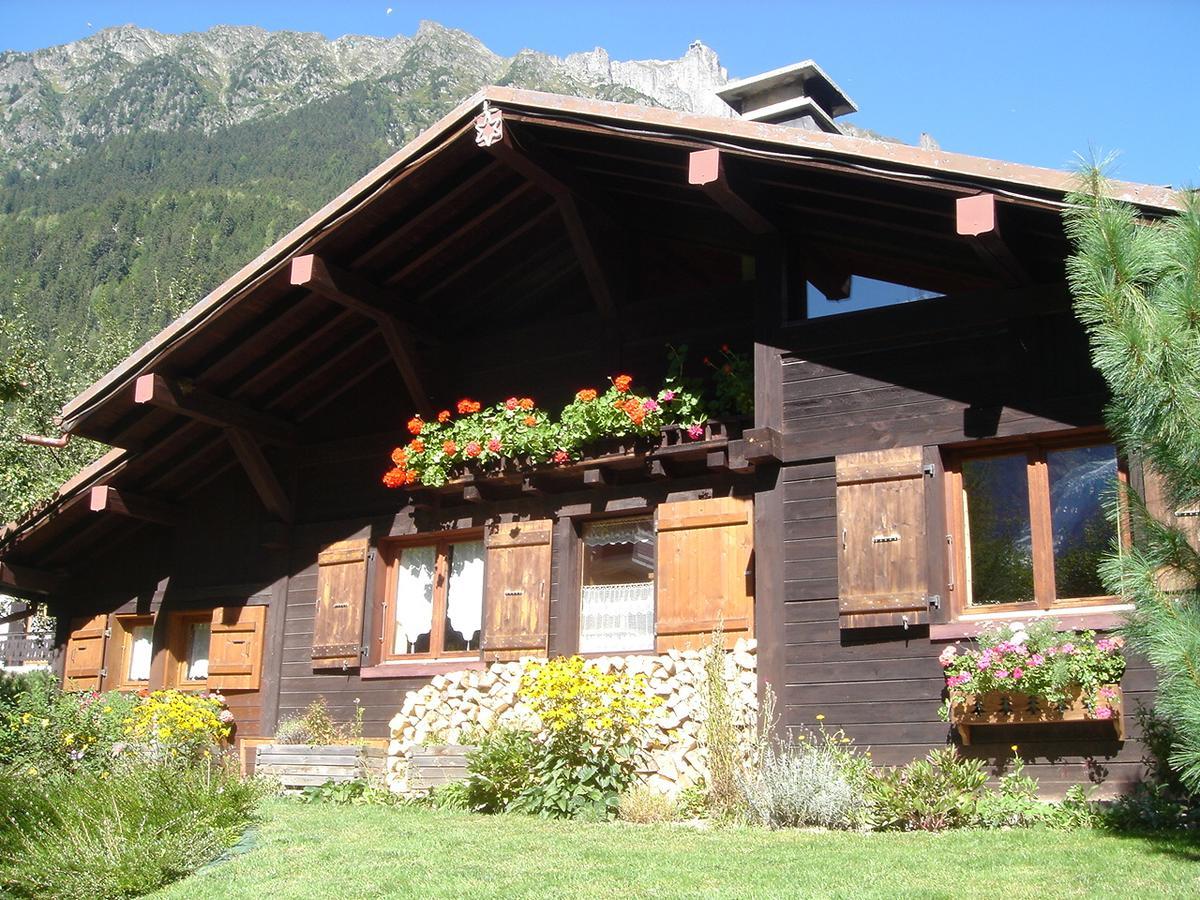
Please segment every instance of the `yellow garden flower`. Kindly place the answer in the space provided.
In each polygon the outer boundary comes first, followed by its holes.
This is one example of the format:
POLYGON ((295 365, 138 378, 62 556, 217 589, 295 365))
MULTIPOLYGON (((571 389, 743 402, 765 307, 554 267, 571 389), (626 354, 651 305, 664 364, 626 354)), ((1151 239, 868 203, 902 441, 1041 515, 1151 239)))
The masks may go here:
POLYGON ((30 766, 27 771, 27 774, 31 776, 36 776, 39 774, 37 768, 30 766))

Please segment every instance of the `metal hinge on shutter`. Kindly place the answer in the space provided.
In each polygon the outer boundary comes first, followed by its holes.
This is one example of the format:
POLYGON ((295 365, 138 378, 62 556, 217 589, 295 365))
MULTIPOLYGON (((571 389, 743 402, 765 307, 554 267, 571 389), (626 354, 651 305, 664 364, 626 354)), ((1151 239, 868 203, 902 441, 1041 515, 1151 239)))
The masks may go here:
POLYGON ((101 678, 107 677, 108 673, 106 667, 101 667, 98 673, 101 678))
POLYGON ((922 472, 924 476, 929 477, 934 477, 936 473, 936 470, 933 464, 924 464, 922 467, 922 472))
POLYGON ((935 594, 927 597, 926 599, 930 608, 935 609, 941 609, 941 598, 939 594, 935 594))

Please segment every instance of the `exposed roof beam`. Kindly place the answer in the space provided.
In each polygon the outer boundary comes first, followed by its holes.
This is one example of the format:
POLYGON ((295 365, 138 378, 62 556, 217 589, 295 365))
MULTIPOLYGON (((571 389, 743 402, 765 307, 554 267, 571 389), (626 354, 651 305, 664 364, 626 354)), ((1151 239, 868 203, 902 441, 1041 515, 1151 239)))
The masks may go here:
MULTIPOLYGON (((688 183, 698 187, 745 230, 754 235, 762 237, 777 236, 781 230, 771 218, 759 211, 751 193, 743 188, 739 189, 735 179, 731 178, 726 164, 727 154, 717 148, 691 151, 688 158, 688 183)), ((831 300, 841 300, 850 296, 850 273, 834 266, 819 252, 806 247, 802 255, 805 278, 831 300)))
POLYGON ((181 517, 181 512, 178 507, 163 501, 119 490, 111 485, 97 485, 90 488, 89 509, 93 512, 110 512, 136 519, 171 526, 177 525, 181 517))
MULTIPOLYGON (((63 578, 60 574, 0 561, 0 589, 5 593, 28 596, 34 594, 42 595, 51 593, 63 578)), ((6 617, 3 621, 11 621, 21 616, 6 617)))
POLYGON ((232 400, 216 396, 185 381, 172 379, 157 373, 148 373, 137 378, 135 385, 134 400, 136 404, 144 404, 171 411, 202 422, 224 428, 237 427, 253 433, 266 442, 290 446, 299 442, 299 430, 289 422, 232 400))
POLYGON ((612 226, 607 217, 582 197, 572 174, 563 170, 562 166, 536 152, 527 139, 521 147, 514 140, 511 125, 505 122, 501 110, 486 107, 476 120, 476 143, 518 174, 550 195, 555 201, 596 305, 604 316, 613 316, 616 312, 618 289, 611 279, 618 270, 617 266, 605 266, 602 258, 600 229, 612 226))
POLYGON ((956 230, 959 235, 969 238, 973 247, 982 259, 1007 283, 1013 287, 1032 283, 1030 276, 1001 235, 998 219, 996 196, 987 192, 972 196, 957 198, 956 203, 956 230))
POLYGON ((372 319, 380 330, 414 404, 423 415, 430 416, 433 408, 423 381, 417 369, 417 356, 414 339, 409 329, 386 310, 390 301, 388 293, 364 277, 328 263, 321 257, 310 254, 292 258, 290 279, 291 283, 308 289, 372 319))
POLYGON ((293 518, 293 506, 288 493, 279 480, 258 443, 250 433, 236 428, 229 428, 226 433, 230 443, 247 476, 263 504, 270 513, 285 522, 291 522, 293 518))

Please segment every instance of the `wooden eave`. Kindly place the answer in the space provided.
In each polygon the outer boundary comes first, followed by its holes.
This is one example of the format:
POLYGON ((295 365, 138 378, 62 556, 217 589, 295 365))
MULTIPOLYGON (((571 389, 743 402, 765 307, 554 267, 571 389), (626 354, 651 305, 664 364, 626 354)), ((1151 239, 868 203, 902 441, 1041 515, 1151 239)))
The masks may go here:
MULTIPOLYGON (((123 516, 80 516, 77 498, 98 483, 166 502, 183 503, 206 483, 254 454, 244 442, 232 441, 218 417, 190 418, 176 406, 134 402, 136 380, 149 374, 193 382, 210 395, 247 411, 242 421, 284 422, 316 444, 339 436, 306 431, 333 402, 365 379, 392 377, 395 392, 417 408, 405 385, 420 384, 437 394, 437 365, 445 348, 520 336, 526 322, 555 326, 548 309, 581 332, 628 305, 657 299, 597 292, 604 247, 585 247, 602 218, 622 239, 681 249, 678 261, 661 257, 685 278, 693 260, 716 250, 733 255, 753 252, 760 236, 687 180, 689 153, 719 147, 740 184, 749 186, 754 209, 804 252, 860 274, 900 281, 897 271, 920 274, 925 286, 949 292, 994 288, 1002 283, 969 237, 955 231, 956 200, 986 191, 996 194, 1007 245, 1037 281, 1061 283, 1066 244, 1059 213, 1073 177, 1066 173, 857 138, 490 86, 472 97, 253 260, 62 410, 64 430, 125 448, 66 484, 51 504, 0 534, 0 557, 57 561, 119 528, 143 527, 123 516), (397 344, 381 331, 379 317, 291 280, 292 260, 312 253, 371 288, 368 302, 411 334, 412 372, 396 364, 397 344), (535 146, 541 171, 490 152, 476 144, 475 119, 486 100, 516 136, 512 152, 535 146), (573 209, 585 218, 578 234, 568 228, 573 209)), ((1157 215, 1179 207, 1174 195, 1164 188, 1116 183, 1113 193, 1157 215)))

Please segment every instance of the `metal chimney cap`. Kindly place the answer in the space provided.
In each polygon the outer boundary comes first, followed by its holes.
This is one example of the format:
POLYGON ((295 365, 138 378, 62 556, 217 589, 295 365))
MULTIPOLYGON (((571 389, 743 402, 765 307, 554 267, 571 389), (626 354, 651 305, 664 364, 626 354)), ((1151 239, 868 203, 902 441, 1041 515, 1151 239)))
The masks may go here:
POLYGON ((824 71, 817 63, 810 59, 746 78, 730 82, 716 92, 721 99, 746 118, 751 118, 758 105, 753 102, 755 97, 770 97, 772 102, 777 102, 781 93, 792 93, 811 98, 832 118, 857 111, 857 105, 824 71))

